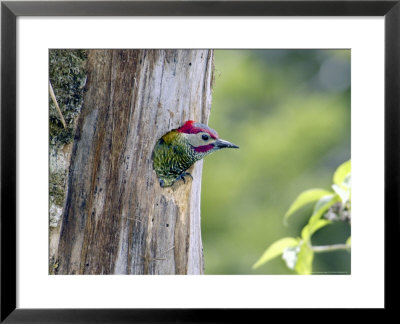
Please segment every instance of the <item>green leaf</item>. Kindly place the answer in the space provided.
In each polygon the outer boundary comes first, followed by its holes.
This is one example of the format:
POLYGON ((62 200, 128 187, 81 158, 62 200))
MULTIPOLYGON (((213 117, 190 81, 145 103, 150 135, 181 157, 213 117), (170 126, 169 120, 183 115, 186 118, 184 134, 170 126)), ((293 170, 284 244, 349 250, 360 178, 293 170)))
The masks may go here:
POLYGON ((314 222, 318 221, 327 210, 333 205, 337 202, 341 200, 339 196, 335 194, 336 195, 331 195, 322 197, 317 203, 315 206, 314 211, 312 215, 309 220, 309 225, 310 223, 312 227, 314 222))
POLYGON ((351 187, 351 174, 352 173, 348 174, 342 184, 342 186, 344 186, 346 188, 350 189, 351 187))
POLYGON ((351 170, 351 160, 348 160, 339 166, 336 170, 333 176, 333 183, 339 185, 340 185, 350 176, 351 170))
POLYGON ((251 268, 255 269, 283 253, 284 250, 288 247, 294 246, 298 245, 299 241, 297 239, 290 237, 285 237, 271 244, 256 263, 251 268))
POLYGON ((329 224, 331 224, 331 221, 324 219, 319 219, 314 222, 308 224, 302 229, 301 236, 304 241, 309 241, 311 237, 316 231, 329 224))
POLYGON ((351 246, 351 236, 349 236, 349 237, 346 241, 346 245, 351 246))
POLYGON ((336 184, 334 184, 333 183, 332 188, 335 192, 340 198, 343 204, 344 204, 349 200, 350 196, 350 188, 344 186, 340 186, 336 184))
POLYGON ((311 189, 303 192, 297 197, 288 210, 284 216, 284 223, 287 224, 287 221, 290 216, 295 212, 304 206, 310 203, 317 201, 322 197, 328 195, 332 195, 332 192, 322 189, 311 189))
POLYGON ((300 248, 295 268, 295 271, 299 274, 308 275, 312 273, 312 265, 314 254, 314 253, 308 243, 309 242, 303 242, 300 248))

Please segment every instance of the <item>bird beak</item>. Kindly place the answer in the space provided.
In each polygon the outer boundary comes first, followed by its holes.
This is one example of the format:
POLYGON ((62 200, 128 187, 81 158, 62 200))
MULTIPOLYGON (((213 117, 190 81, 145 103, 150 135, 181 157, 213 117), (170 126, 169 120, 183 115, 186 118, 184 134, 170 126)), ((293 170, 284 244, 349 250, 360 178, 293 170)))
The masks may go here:
POLYGON ((225 148, 239 148, 238 146, 234 144, 224 140, 220 139, 219 139, 214 142, 214 146, 220 149, 225 148))

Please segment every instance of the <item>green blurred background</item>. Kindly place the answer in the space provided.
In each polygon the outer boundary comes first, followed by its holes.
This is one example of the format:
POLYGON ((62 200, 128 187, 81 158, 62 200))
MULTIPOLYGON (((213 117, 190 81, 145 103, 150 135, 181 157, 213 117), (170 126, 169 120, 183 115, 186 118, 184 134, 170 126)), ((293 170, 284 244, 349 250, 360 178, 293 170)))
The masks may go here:
MULTIPOLYGON (((215 81, 213 89, 213 101, 209 125, 217 130, 221 138, 228 140, 240 146, 239 150, 225 150, 207 157, 204 161, 201 210, 202 216, 202 233, 206 274, 293 274, 279 257, 255 270, 251 267, 271 243, 285 236, 299 236, 301 229, 306 223, 313 207, 306 207, 292 217, 288 227, 283 225, 283 216, 294 199, 304 190, 312 188, 331 189, 332 175, 338 165, 350 158, 350 69, 351 55, 349 50, 215 50, 215 81)), ((350 254, 345 251, 316 254, 312 271, 319 273, 350 273, 350 254)), ((350 234, 349 225, 338 223, 321 229, 313 236, 312 243, 316 245, 344 243, 350 234)))

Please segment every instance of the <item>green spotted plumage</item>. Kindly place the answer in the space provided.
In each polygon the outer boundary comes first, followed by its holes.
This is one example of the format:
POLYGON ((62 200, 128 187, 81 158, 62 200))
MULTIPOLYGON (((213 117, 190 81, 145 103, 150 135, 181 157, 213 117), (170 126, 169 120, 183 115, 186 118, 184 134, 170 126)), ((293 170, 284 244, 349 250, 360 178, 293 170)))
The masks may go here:
POLYGON ((183 139, 175 129, 165 135, 160 139, 158 141, 153 152, 153 166, 160 181, 161 186, 164 187, 171 186, 182 173, 186 170, 196 161, 194 155, 190 153, 190 149, 183 139))
POLYGON ((157 142, 154 148, 152 157, 153 161, 153 167, 156 172, 161 187, 168 187, 173 185, 176 181, 181 179, 185 181, 185 176, 190 174, 186 172, 195 162, 201 159, 205 156, 219 149, 228 147, 239 148, 235 145, 223 140, 219 139, 217 133, 206 125, 192 121, 188 121, 180 128, 172 130, 161 137, 157 142))

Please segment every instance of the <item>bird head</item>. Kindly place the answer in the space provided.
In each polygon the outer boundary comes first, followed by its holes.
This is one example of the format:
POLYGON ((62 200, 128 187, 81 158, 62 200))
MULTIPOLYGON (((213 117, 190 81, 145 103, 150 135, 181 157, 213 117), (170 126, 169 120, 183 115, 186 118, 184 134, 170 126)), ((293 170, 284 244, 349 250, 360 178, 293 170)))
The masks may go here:
POLYGON ((206 155, 220 149, 227 148, 239 148, 238 146, 225 140, 220 139, 217 132, 206 125, 196 122, 192 120, 189 120, 181 127, 176 130, 184 137, 186 141, 190 146, 195 156, 200 159, 206 155))
POLYGON ((205 156, 215 151, 225 148, 239 148, 236 145, 224 140, 220 139, 216 131, 206 125, 190 120, 178 129, 174 129, 163 135, 157 142, 152 152, 153 167, 157 174, 161 187, 167 187, 171 186, 180 179, 185 180, 185 176, 190 174, 186 171, 191 165, 205 156))

